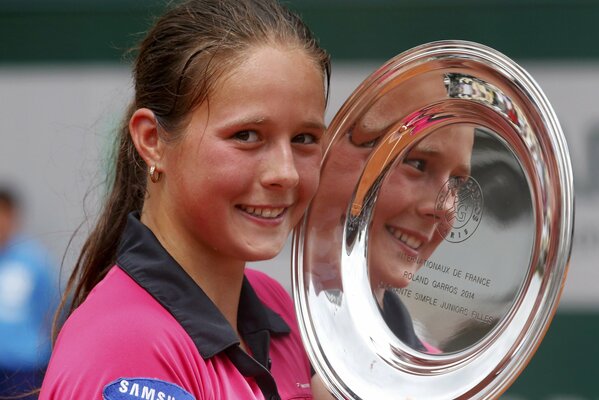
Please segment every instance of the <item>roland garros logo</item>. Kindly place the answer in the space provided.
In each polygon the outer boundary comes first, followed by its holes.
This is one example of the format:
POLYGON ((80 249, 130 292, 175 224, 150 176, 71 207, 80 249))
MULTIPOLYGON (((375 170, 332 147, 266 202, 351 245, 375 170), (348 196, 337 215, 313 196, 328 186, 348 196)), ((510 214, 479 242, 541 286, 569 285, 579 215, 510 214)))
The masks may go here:
POLYGON ((447 241, 454 243, 458 243, 464 241, 474 234, 482 218, 483 212, 483 197, 481 188, 477 181, 468 175, 463 177, 449 179, 444 185, 438 194, 435 205, 435 213, 440 222, 437 226, 437 230, 442 237, 447 241))

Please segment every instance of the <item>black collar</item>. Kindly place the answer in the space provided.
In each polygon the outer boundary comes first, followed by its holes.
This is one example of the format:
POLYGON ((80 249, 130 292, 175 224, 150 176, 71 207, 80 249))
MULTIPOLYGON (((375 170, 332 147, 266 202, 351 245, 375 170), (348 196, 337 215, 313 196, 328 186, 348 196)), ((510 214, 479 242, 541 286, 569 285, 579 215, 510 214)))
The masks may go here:
POLYGON ((426 351, 426 349, 418 337, 414 329, 413 321, 407 308, 400 299, 399 294, 389 290, 385 290, 383 300, 383 307, 381 311, 384 319, 393 333, 400 339, 414 349, 422 351, 426 351))
MULTIPOLYGON (((122 269, 171 313, 190 336, 202 357, 206 359, 231 347, 239 345, 239 340, 232 327, 206 294, 168 253, 162 246, 150 229, 140 222, 138 212, 130 214, 117 251, 117 265, 122 269)), ((238 314, 238 328, 244 339, 259 332, 270 333, 261 337, 268 337, 272 334, 286 334, 291 331, 283 319, 260 301, 247 279, 244 277, 241 291, 238 314)))

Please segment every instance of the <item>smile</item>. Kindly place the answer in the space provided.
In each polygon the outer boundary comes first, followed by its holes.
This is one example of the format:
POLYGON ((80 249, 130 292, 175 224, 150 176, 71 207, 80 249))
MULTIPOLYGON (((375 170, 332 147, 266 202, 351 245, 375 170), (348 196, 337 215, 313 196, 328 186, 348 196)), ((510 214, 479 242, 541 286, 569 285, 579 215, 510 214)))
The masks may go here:
POLYGON ((387 231, 396 239, 403 243, 410 248, 414 250, 418 250, 422 245, 423 241, 394 227, 386 225, 387 231))
POLYGON ((286 207, 250 207, 252 206, 239 205, 238 208, 247 213, 253 216, 263 218, 270 219, 274 219, 279 217, 286 211, 286 207))

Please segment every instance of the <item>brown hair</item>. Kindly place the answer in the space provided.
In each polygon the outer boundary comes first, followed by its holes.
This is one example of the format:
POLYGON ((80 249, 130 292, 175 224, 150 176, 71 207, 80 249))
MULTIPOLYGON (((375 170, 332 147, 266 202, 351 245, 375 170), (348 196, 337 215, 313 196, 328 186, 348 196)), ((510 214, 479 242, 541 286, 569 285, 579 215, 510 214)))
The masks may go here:
POLYGON ((207 99, 216 81, 242 59, 252 47, 262 45, 294 46, 303 49, 322 71, 327 90, 330 74, 330 62, 328 54, 320 48, 314 37, 298 16, 282 6, 275 0, 188 0, 173 7, 157 20, 139 47, 133 70, 135 96, 125 115, 117 138, 113 156, 116 161, 111 176, 110 188, 101 213, 94 228, 85 242, 67 285, 55 322, 55 334, 59 315, 69 314, 84 301, 91 289, 104 277, 115 261, 117 244, 124 229, 128 213, 142 208, 146 192, 146 166, 134 147, 127 127, 134 110, 145 107, 153 111, 160 126, 163 140, 174 141, 179 138, 192 110, 207 99))

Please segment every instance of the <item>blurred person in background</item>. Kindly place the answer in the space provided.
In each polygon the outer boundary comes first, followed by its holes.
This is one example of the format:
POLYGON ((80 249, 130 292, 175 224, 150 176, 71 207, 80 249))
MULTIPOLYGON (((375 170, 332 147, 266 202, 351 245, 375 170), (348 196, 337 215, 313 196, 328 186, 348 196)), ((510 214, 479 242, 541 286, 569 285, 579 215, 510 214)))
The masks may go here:
MULTIPOLYGON (((0 398, 19 395, 30 392, 40 385, 50 354, 50 328, 58 297, 55 272, 48 253, 40 244, 21 233, 22 204, 15 191, 8 187, 0 186, 0 398)), ((30 395, 19 399, 32 399, 37 397, 30 395)))

